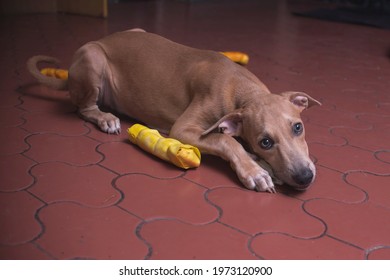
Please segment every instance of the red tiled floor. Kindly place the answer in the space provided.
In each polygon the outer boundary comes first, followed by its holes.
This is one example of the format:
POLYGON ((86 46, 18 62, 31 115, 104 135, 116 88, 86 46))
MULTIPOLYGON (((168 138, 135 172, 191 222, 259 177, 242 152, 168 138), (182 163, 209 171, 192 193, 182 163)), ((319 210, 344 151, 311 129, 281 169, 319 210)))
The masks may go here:
MULTIPOLYGON (((19 98, 22 100, 22 104, 18 107, 31 113, 41 112, 48 113, 52 112, 54 113, 63 112, 61 113, 70 112, 76 112, 76 107, 72 105, 70 100, 69 95, 66 91, 57 91, 53 90, 41 85, 33 84, 27 84, 26 86, 22 86, 18 91, 22 93, 22 96, 19 98)), ((32 78, 30 77, 27 79, 32 80, 32 78)))
POLYGON ((383 93, 379 94, 372 90, 347 89, 346 89, 340 92, 340 95, 335 96, 327 97, 327 102, 333 103, 338 110, 346 112, 350 112, 356 114, 356 112, 363 113, 374 114, 378 114, 382 113, 376 102, 372 102, 374 97, 378 95, 376 100, 381 100, 387 96, 383 93), (359 95, 359 99, 355 100, 351 102, 355 95, 359 95))
POLYGON ((203 224, 212 222, 217 219, 219 214, 216 208, 206 202, 204 197, 205 193, 205 189, 195 184, 180 178, 167 180, 156 179, 145 175, 133 174, 121 177, 116 182, 116 186, 124 193, 124 199, 119 205, 130 212, 135 214, 145 220, 160 218, 166 218, 177 219, 188 223, 197 224, 203 224), (192 210, 197 208, 197 212, 192 210))
POLYGON ((218 223, 197 226, 173 220, 158 220, 144 224, 140 232, 141 237, 148 241, 152 249, 151 259, 243 259, 255 259, 252 253, 247 250, 248 236, 235 230, 218 223))
POLYGON ((348 141, 344 138, 334 134, 332 129, 331 129, 327 127, 316 125, 313 124, 309 121, 304 124, 306 131, 306 141, 309 143, 320 143, 325 144, 331 146, 341 146, 346 144, 347 142, 348 141))
POLYGON ((65 136, 76 136, 85 134, 88 132, 88 128, 81 122, 78 116, 74 113, 68 114, 58 115, 58 113, 34 113, 22 115, 25 120, 25 124, 21 125, 21 127, 30 132, 35 133, 54 133, 59 134, 65 136), (61 122, 61 126, 57 125, 61 122))
POLYGON ((4 192, 17 191, 24 189, 30 186, 35 182, 29 171, 35 163, 22 155, 18 154, 14 154, 12 155, 2 155, 0 158, 0 178, 2 178, 2 182, 0 188, 0 192, 4 192))
MULTIPOLYGON (((359 121, 362 121, 360 122, 371 124, 373 129, 387 128, 390 121, 390 117, 389 115, 381 114, 383 115, 373 114, 363 114, 358 116, 359 121)), ((386 111, 390 111, 390 107, 388 107, 386 111)))
POLYGON ((390 247, 386 248, 386 247, 384 248, 379 248, 374 250, 369 253, 368 258, 368 259, 373 260, 389 260, 390 258, 390 247))
POLYGON ((302 207, 302 202, 298 200, 284 196, 261 193, 254 193, 250 191, 237 188, 219 188, 209 192, 207 198, 214 204, 221 208, 221 216, 220 221, 232 227, 253 235, 262 232, 284 232, 291 235, 299 237, 316 237, 321 235, 325 230, 325 226, 320 221, 305 213, 302 207))
POLYGON ((390 163, 390 152, 386 151, 379 151, 375 153, 375 157, 379 160, 385 163, 390 163))
POLYGON ((111 142, 100 145, 98 151, 106 156, 105 157, 101 164, 102 165, 121 174, 132 173, 141 173, 148 174, 154 177, 163 178, 175 178, 182 175, 183 171, 171 165, 167 164, 161 160, 141 150, 127 141, 121 142, 111 142))
POLYGON ((116 207, 100 208, 91 208, 71 203, 62 202, 64 203, 54 203, 42 209, 38 215, 40 220, 45 226, 45 230, 41 237, 36 242, 40 247, 56 258, 65 259, 83 258, 92 259, 142 259, 148 252, 146 245, 133 234, 140 220, 137 218, 116 207))
POLYGON ((38 237, 42 231, 42 226, 39 221, 35 218, 35 214, 39 208, 41 208, 44 204, 33 196, 26 192, 13 192, 11 193, 0 193, 0 206, 5 210, 0 212, 0 228, 2 229, 0 232, 0 244, 7 245, 13 245, 26 243, 38 237))
POLYGON ((24 154, 28 157, 40 163, 58 161, 67 163, 73 165, 77 165, 82 166, 97 163, 102 160, 102 155, 96 151, 96 149, 99 143, 98 142, 87 137, 71 137, 48 133, 44 134, 38 134, 30 136, 26 140, 30 147, 24 154))
POLYGON ((386 128, 375 128, 367 130, 360 130, 348 128, 334 128, 334 134, 342 137, 348 140, 349 145, 372 151, 376 151, 378 150, 385 149, 390 141, 390 126, 386 128))
POLYGON ((6 129, 7 133, 2 134, 1 137, 0 154, 3 155, 9 155, 21 153, 25 151, 29 148, 28 144, 25 142, 25 138, 30 135, 29 134, 29 133, 22 129, 18 127, 10 127, 6 129))
POLYGON ((309 115, 309 122, 314 125, 330 127, 340 127, 338 126, 360 129, 369 129, 371 128, 370 124, 366 124, 359 121, 356 116, 356 113, 346 112, 344 111, 334 110, 327 108, 317 107, 317 108, 309 110, 305 114, 309 115))
POLYGON ((31 174, 36 179, 36 183, 28 190, 33 194, 48 203, 63 201, 69 201, 74 202, 91 207, 106 207, 114 204, 121 199, 121 193, 112 187, 111 183, 116 175, 109 171, 96 165, 82 167, 78 167, 63 163, 52 162, 48 163, 40 164, 31 169, 31 174))
POLYGON ((348 145, 339 147, 340 146, 335 147, 314 143, 310 147, 310 151, 318 160, 318 164, 341 172, 345 172, 349 170, 365 170, 372 173, 376 173, 385 174, 389 172, 389 165, 376 159, 373 153, 362 149, 357 147, 353 147, 348 145), (335 160, 335 155, 338 155, 337 160, 335 160))
POLYGON ((390 223, 388 223, 390 216, 390 209, 381 207, 369 202, 357 204, 347 204, 340 202, 323 199, 312 200, 305 203, 305 210, 316 217, 327 223, 327 234, 361 248, 371 248, 376 246, 389 244, 390 240, 390 235, 388 234, 390 230, 390 223))
POLYGON ((26 244, 12 246, 8 246, 0 245, 0 259, 24 260, 48 260, 52 258, 47 253, 42 250, 39 249, 35 244, 31 243, 24 243, 26 244))
POLYGON ((285 0, 273 1, 145 1, 129 1, 109 4, 110 17, 106 19, 59 14, 22 15, 1 17, 0 39, 2 43, 0 90, 0 126, 3 130, 0 140, 0 259, 296 259, 390 259, 390 192, 390 145, 389 132, 390 110, 390 81, 389 30, 296 17, 290 14, 285 0), (311 156, 317 165, 317 177, 311 188, 304 192, 295 192, 282 185, 276 194, 258 193, 245 190, 226 161, 204 155, 199 169, 185 171, 159 160, 129 143, 125 129, 134 122, 121 116, 122 134, 110 136, 99 131, 96 126, 79 119, 66 91, 57 91, 37 84, 25 68, 26 59, 37 54, 53 55, 62 60, 64 69, 68 67, 75 50, 83 44, 114 32, 138 26, 192 47, 219 50, 235 50, 247 52, 251 58, 248 67, 275 93, 290 90, 304 91, 321 101, 324 106, 311 108, 302 114, 311 156))
POLYGON ((319 238, 309 239, 303 239, 278 233, 271 233, 269 234, 262 234, 255 237, 251 243, 251 247, 257 254, 266 259, 317 259, 321 260, 328 259, 358 259, 363 258, 364 251, 355 247, 336 240, 327 236, 323 236, 319 238))
POLYGON ((24 120, 22 119, 22 115, 24 111, 18 108, 14 107, 8 107, 6 108, 2 108, 0 111, 0 118, 1 118, 0 122, 0 126, 3 127, 11 127, 18 126, 24 123, 24 120))
POLYGON ((352 185, 356 186, 360 188, 366 192, 368 196, 368 199, 371 203, 385 207, 390 208, 390 199, 389 201, 390 193, 390 188, 388 183, 390 179, 390 175, 382 175, 372 174, 364 172, 352 172, 346 175, 346 181, 352 185))
POLYGON ((195 170, 188 170, 185 175, 184 178, 201 185, 206 187, 211 188, 222 186, 233 186, 240 187, 241 185, 236 175, 232 172, 230 167, 228 163, 219 158, 214 157, 205 155, 207 156, 203 156, 203 163, 200 167, 195 170), (211 177, 210 174, 214 174, 211 177))

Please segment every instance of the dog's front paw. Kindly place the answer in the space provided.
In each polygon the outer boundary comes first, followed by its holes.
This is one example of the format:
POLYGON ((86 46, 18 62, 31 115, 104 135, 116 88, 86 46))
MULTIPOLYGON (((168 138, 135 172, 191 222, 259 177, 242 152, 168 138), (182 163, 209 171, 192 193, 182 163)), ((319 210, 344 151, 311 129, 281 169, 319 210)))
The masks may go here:
POLYGON ((271 177, 274 184, 279 185, 283 185, 283 181, 276 177, 270 165, 265 161, 261 159, 255 159, 256 163, 258 163, 260 167, 261 167, 267 171, 271 177))
POLYGON ((113 115, 109 113, 106 113, 103 118, 100 119, 98 123, 98 125, 102 131, 111 134, 120 134, 121 132, 120 120, 116 117, 113 115))
POLYGON ((244 185, 249 189, 263 192, 276 193, 275 187, 271 177, 268 172, 256 164, 250 168, 247 169, 243 169, 240 173, 242 174, 238 174, 239 178, 244 185))

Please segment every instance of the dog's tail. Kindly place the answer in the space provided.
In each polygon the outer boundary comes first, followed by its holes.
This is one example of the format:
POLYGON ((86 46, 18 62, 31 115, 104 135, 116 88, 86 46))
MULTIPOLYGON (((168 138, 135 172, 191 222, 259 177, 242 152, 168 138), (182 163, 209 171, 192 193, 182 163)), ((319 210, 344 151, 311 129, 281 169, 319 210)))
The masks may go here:
POLYGON ((39 56, 34 56, 30 58, 27 62, 27 69, 40 83, 50 87, 54 89, 61 90, 68 90, 67 70, 61 70, 65 72, 58 74, 54 73, 50 73, 49 69, 45 69, 39 70, 38 63, 43 62, 59 65, 60 61, 53 57, 38 55, 39 56))

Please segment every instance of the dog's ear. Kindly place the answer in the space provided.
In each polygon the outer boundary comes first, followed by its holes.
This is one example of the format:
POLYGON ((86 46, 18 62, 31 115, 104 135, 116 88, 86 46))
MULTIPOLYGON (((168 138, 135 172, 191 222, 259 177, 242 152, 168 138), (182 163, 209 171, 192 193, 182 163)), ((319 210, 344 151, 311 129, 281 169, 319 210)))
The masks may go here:
POLYGON ((218 133, 223 133, 232 136, 239 136, 241 135, 242 127, 242 115, 241 110, 239 110, 226 115, 205 131, 202 134, 202 136, 206 135, 214 130, 218 129, 218 133))
POLYGON ((282 96, 286 98, 295 105, 296 105, 301 112, 304 110, 309 108, 315 105, 321 105, 321 103, 307 94, 302 92, 298 92, 288 91, 289 92, 284 92, 280 94, 282 96))

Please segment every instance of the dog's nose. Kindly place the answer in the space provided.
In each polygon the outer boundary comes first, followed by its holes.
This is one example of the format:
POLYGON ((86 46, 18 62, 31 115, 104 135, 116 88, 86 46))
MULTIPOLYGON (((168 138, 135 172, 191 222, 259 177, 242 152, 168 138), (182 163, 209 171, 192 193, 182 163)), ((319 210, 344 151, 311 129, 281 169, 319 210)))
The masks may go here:
POLYGON ((307 168, 304 168, 297 173, 292 176, 293 179, 295 183, 296 183, 300 186, 304 186, 306 187, 312 182, 314 175, 311 169, 307 168))

